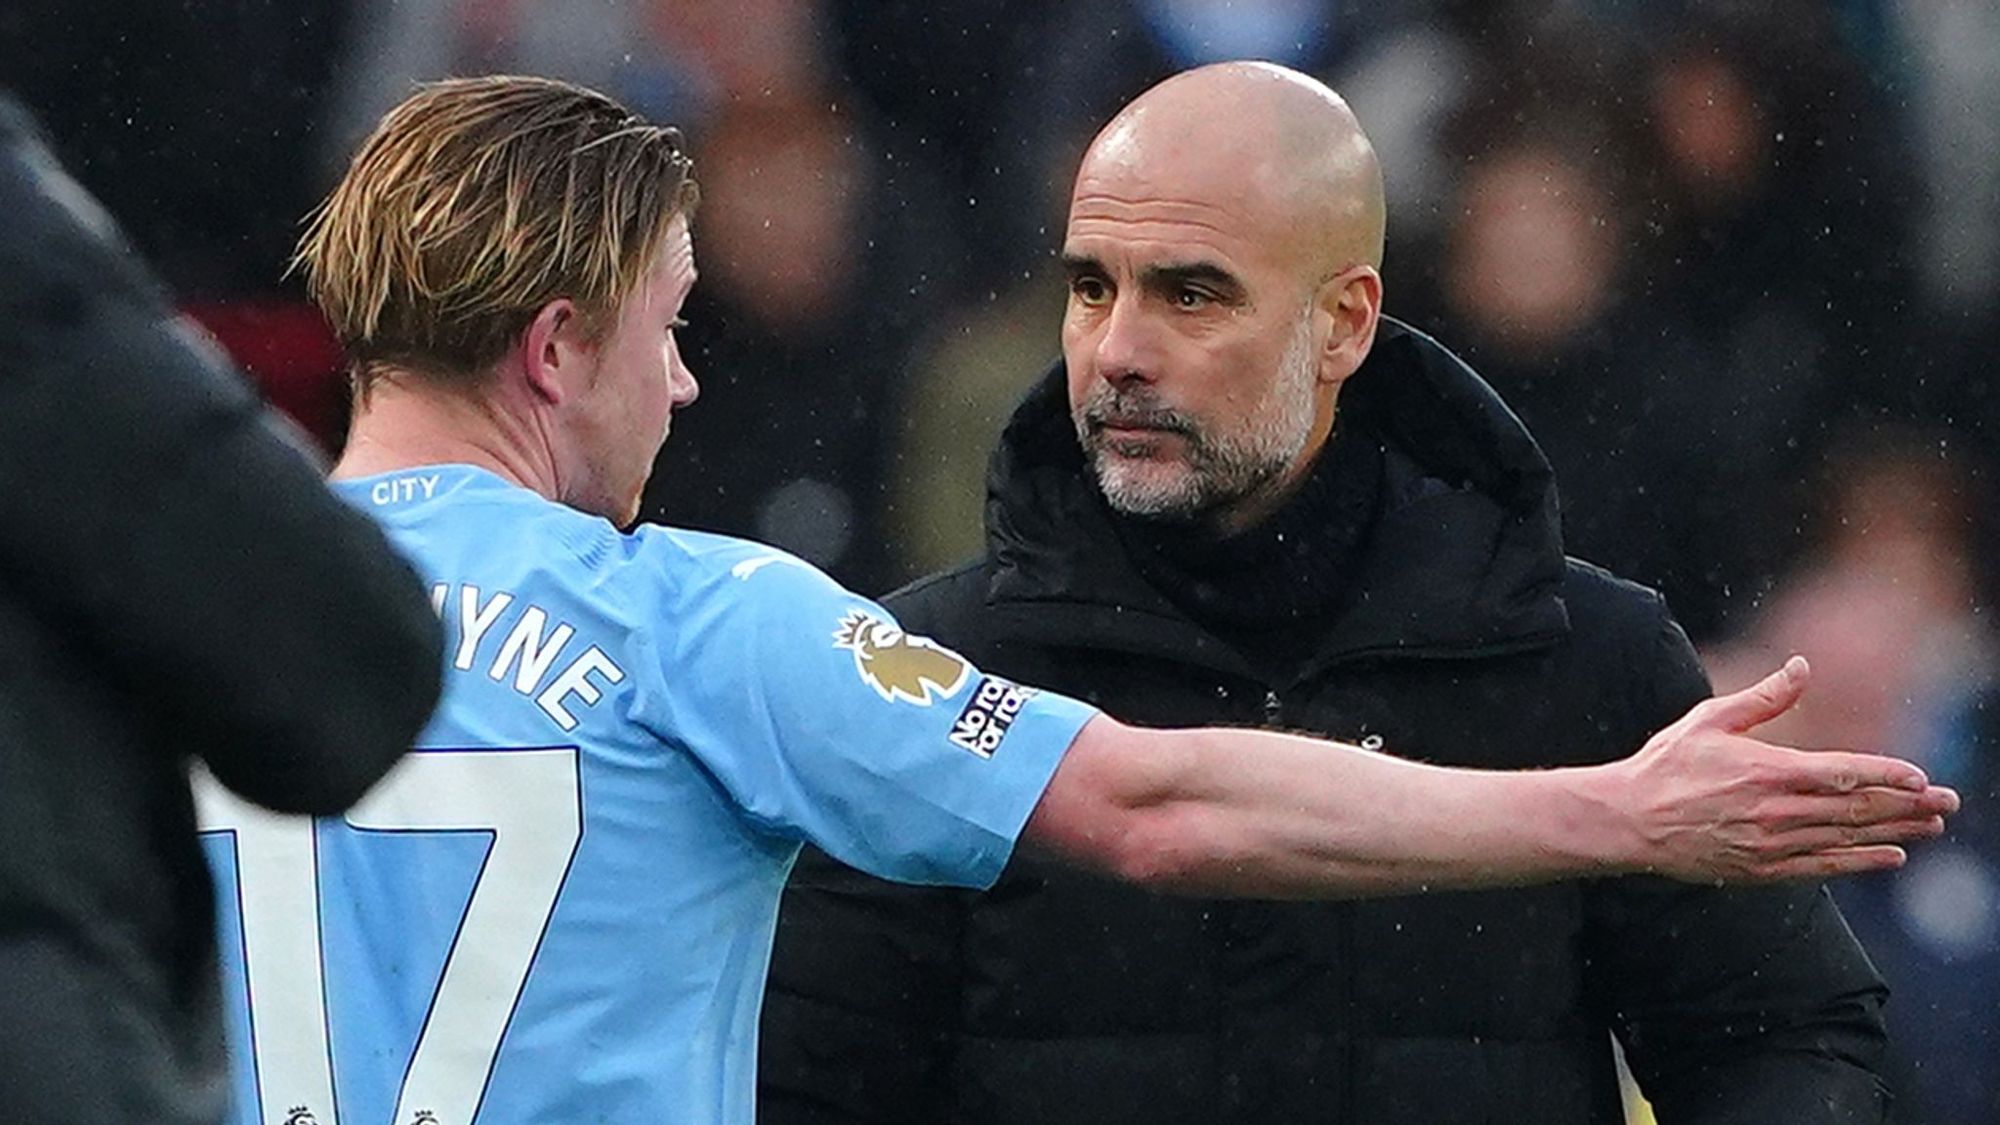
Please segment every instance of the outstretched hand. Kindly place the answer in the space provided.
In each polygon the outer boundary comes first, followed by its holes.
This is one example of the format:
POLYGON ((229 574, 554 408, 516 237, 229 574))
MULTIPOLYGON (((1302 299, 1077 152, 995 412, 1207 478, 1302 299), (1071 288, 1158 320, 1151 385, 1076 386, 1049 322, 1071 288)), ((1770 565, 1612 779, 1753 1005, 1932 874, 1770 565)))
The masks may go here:
POLYGON ((1616 764, 1635 839, 1634 868, 1690 882, 1732 883, 1827 877, 1895 868, 1905 862, 1904 843, 1940 835, 1944 817, 1959 809, 1957 793, 1929 783, 1922 770, 1910 762, 1877 754, 1830 750, 1799 750, 1759 741, 1749 732, 1793 708, 1805 690, 1810 667, 1796 655, 1778 671, 1746 689, 1699 703, 1681 719, 1658 733, 1634 756, 1616 764))

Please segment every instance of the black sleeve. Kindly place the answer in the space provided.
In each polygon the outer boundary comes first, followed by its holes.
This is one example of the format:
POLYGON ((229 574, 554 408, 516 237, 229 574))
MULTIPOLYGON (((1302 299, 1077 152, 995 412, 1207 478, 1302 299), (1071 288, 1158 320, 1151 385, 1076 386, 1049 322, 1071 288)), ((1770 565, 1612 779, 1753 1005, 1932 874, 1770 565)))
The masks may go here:
POLYGON ((949 1120, 949 1072, 959 988, 958 941, 965 891, 891 884, 851 870, 808 847, 784 896, 763 1016, 758 1118, 760 1125, 936 1125, 949 1120))
MULTIPOLYGON (((1663 1125, 1878 1124, 1888 1105, 1883 1079, 1885 987, 1822 886, 1808 885, 1720 890, 1641 878, 1602 881, 1588 887, 1586 936, 1591 992, 1608 1008, 1635 1076, 1663 1125)), ((1634 711, 1658 730, 1711 692, 1705 675, 1683 632, 1662 612, 1649 661, 1653 673, 1634 698, 1634 711)))
POLYGON ((203 756, 221 781, 251 799, 283 811, 334 813, 358 798, 410 744, 437 699, 440 669, 440 628, 414 576, 368 520, 338 501, 221 355, 178 320, 101 210, 54 163, 20 111, 0 97, 0 376, 0 581, 179 738, 203 756))

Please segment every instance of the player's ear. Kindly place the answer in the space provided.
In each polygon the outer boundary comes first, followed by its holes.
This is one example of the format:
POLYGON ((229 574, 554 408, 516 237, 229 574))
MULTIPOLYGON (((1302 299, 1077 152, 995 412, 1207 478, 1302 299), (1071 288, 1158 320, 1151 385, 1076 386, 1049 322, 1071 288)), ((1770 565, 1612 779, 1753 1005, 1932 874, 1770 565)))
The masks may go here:
POLYGON ((522 372, 533 392, 552 405, 559 405, 587 384, 595 352, 584 316, 574 302, 560 297, 542 306, 524 330, 519 358, 522 372))
POLYGON ((1383 289, 1379 273, 1369 264, 1357 264, 1339 272, 1323 283, 1315 298, 1316 309, 1328 324, 1328 331, 1318 357, 1319 378, 1324 382, 1342 383, 1357 370, 1371 349, 1379 321, 1383 289))

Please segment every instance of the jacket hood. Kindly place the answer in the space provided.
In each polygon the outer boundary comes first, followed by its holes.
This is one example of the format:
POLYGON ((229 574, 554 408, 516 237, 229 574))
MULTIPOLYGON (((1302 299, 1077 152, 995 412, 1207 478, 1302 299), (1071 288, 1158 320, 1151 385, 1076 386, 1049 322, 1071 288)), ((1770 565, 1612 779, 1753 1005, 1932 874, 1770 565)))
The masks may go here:
MULTIPOLYGON (((1564 568, 1557 501, 1550 465, 1523 424, 1479 376, 1433 338, 1385 317, 1369 358, 1341 389, 1340 412, 1383 442, 1387 455, 1382 511, 1358 562, 1353 599, 1320 650, 1320 662, 1361 655, 1472 656, 1553 644, 1568 628, 1558 591, 1564 568)), ((992 577, 986 599, 1002 628, 1039 639, 1089 637, 1105 646, 1185 657, 1221 647, 1137 572, 1125 553, 1106 504, 1091 478, 1068 412, 1065 368, 1059 360, 1025 396, 1006 428, 989 466, 986 522, 992 577)))

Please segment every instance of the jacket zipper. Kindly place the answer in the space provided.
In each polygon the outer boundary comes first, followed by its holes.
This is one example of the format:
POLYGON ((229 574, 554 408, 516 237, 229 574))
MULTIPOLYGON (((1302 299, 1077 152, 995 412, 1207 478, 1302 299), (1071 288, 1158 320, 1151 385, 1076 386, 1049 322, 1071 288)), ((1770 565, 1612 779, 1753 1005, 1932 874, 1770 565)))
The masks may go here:
MULTIPOLYGON (((1359 1054, 1355 1032, 1359 1015, 1356 999, 1353 903, 1335 902, 1330 913, 1331 937, 1337 960, 1333 974, 1334 995, 1333 1000, 1336 1071, 1334 1100, 1337 1107, 1337 1121, 1346 1122, 1355 1120, 1357 1069, 1359 1054)), ((1284 699, 1276 688, 1266 687, 1262 704, 1263 723, 1266 728, 1282 728, 1284 719, 1284 699)), ((1381 742, 1378 735, 1361 740, 1368 749, 1379 749, 1381 742)))

